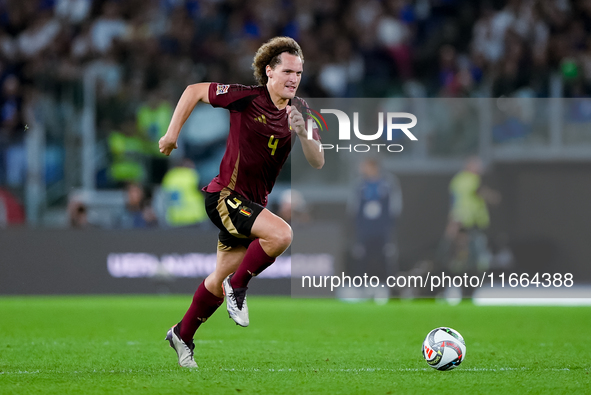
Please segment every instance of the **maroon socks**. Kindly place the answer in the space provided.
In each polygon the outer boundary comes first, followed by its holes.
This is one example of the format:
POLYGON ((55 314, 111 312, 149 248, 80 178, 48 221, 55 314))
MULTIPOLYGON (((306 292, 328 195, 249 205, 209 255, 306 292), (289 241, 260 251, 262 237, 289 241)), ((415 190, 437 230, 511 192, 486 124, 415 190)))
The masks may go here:
POLYGON ((249 246, 243 260, 233 276, 231 277, 230 282, 234 289, 241 288, 246 288, 248 283, 252 277, 258 275, 275 261, 275 257, 268 256, 261 246, 258 238, 249 244, 249 246))
MULTIPOLYGON (((201 324, 209 318, 223 302, 224 298, 219 298, 206 289, 204 282, 202 282, 195 293, 191 304, 180 324, 180 336, 183 341, 190 342, 193 338, 195 333, 201 324)), ((233 288, 246 288, 251 278, 260 273, 274 262, 276 258, 268 256, 262 248, 257 238, 249 246, 243 260, 234 274, 231 279, 231 284, 233 288)))
POLYGON ((209 318, 223 302, 224 299, 214 295, 208 290, 207 290, 203 281, 199 286, 194 295, 192 303, 181 322, 180 329, 180 336, 183 341, 190 342, 199 326, 209 318))

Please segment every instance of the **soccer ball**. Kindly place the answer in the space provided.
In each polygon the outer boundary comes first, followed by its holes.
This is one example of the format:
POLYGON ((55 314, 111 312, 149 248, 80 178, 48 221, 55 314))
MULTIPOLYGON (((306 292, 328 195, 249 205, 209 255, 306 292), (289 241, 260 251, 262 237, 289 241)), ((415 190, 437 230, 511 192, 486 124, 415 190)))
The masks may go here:
POLYGON ((432 368, 439 370, 451 370, 458 366, 465 359, 466 350, 465 341, 459 332, 451 328, 445 327, 441 327, 430 331, 423 342, 422 353, 425 360, 432 368))

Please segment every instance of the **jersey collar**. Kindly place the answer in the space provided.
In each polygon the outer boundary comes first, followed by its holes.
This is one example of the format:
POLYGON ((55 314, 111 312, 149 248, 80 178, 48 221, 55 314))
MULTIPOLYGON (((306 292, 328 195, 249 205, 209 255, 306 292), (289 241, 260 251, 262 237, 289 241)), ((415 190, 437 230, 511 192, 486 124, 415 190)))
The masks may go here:
POLYGON ((267 99, 271 105, 277 109, 279 111, 286 111, 287 106, 291 106, 292 104, 292 99, 289 99, 288 104, 285 108, 282 109, 278 109, 270 96, 270 94, 266 85, 264 85, 264 90, 266 94, 267 99))

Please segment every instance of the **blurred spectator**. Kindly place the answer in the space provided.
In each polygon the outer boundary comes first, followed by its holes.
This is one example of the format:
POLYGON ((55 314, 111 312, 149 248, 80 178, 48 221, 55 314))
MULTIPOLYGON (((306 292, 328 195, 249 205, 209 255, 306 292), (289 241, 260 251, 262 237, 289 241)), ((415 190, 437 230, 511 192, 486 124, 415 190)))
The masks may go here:
POLYGON ((464 169, 452 178, 449 187, 451 201, 449 219, 440 252, 446 268, 453 273, 476 273, 489 269, 491 262, 491 255, 488 245, 486 232, 490 223, 489 213, 487 204, 497 205, 502 199, 498 192, 484 185, 481 178, 484 170, 481 158, 474 156, 467 159, 464 169))
POLYGON ((352 97, 359 96, 359 92, 354 88, 361 82, 364 72, 364 59, 359 55, 354 53, 350 41, 342 37, 336 40, 334 50, 334 55, 331 61, 321 66, 318 77, 318 82, 323 89, 332 96, 339 97, 352 97))
POLYGON ((199 189, 199 175, 195 169, 192 161, 188 159, 183 159, 181 165, 173 168, 167 172, 162 181, 162 190, 165 195, 165 215, 166 221, 169 226, 184 226, 195 225, 207 219, 203 194, 199 189))
POLYGON ((179 144, 179 148, 184 151, 184 156, 193 161, 202 178, 206 180, 211 179, 217 175, 219 170, 219 164, 224 154, 226 147, 226 142, 229 131, 229 113, 225 109, 202 105, 197 105, 185 123, 179 144))
MULTIPOLYGON (((349 247, 348 271, 346 275, 355 276, 377 276, 383 283, 389 275, 398 275, 397 258, 396 228, 402 209, 402 194, 399 181, 393 174, 386 173, 377 159, 369 158, 361 162, 359 167, 361 179, 356 182, 349 196, 348 209, 352 235, 350 239, 352 243, 349 247)), ((390 289, 386 287, 371 287, 361 288, 344 286, 337 290, 337 298, 349 302, 362 301, 372 297, 379 304, 386 304, 390 296, 390 289)))
POLYGON ((97 83, 97 95, 99 100, 108 99, 119 94, 123 85, 123 68, 119 61, 114 50, 109 50, 104 55, 104 56, 95 60, 88 65, 88 69, 96 75, 97 83))
POLYGON ((77 35, 72 38, 71 47, 70 53, 73 58, 82 61, 89 60, 93 52, 93 51, 90 33, 91 25, 87 22, 82 25, 77 35))
POLYGON ((500 196, 497 192, 482 184, 481 178, 484 170, 482 160, 475 156, 467 159, 464 169, 453 177, 450 183, 451 204, 450 215, 450 221, 458 223, 463 227, 467 229, 475 228, 484 230, 488 227, 490 222, 487 204, 498 204, 500 201, 500 196))
POLYGON ((163 89, 159 88, 148 93, 148 97, 146 102, 140 105, 137 111, 137 129, 148 142, 148 153, 151 154, 150 165, 150 181, 157 184, 161 182, 164 175, 168 169, 168 160, 161 155, 158 148, 158 140, 165 134, 172 116, 173 108, 169 101, 164 99, 163 89))
POLYGON ((533 124, 535 113, 531 100, 527 98, 506 98, 498 99, 497 103, 497 107, 499 111, 499 115, 498 120, 492 128, 492 133, 493 141, 499 143, 523 139, 533 132, 533 124))
POLYGON ((113 0, 109 0, 103 4, 102 13, 95 21, 91 29, 91 36, 93 48, 99 53, 104 54, 108 52, 111 48, 114 40, 122 40, 130 33, 128 22, 124 20, 121 14, 121 4, 118 2, 113 0))
POLYGON ((19 202, 11 193, 4 189, 0 188, 0 228, 12 225, 24 224, 25 220, 25 215, 23 206, 19 202))
POLYGON ((310 221, 309 209, 305 199, 300 191, 293 189, 287 189, 281 193, 278 207, 277 214, 288 223, 292 225, 295 224, 302 224, 310 221))
POLYGON ((138 133, 133 119, 128 119, 121 125, 120 130, 115 130, 111 132, 108 138, 108 142, 111 159, 109 174, 111 180, 117 185, 122 185, 129 182, 135 182, 140 183, 146 181, 147 177, 146 170, 146 166, 149 156, 149 142, 138 133))
POLYGON ((401 187, 397 177, 382 170, 379 160, 371 158, 363 161, 360 165, 361 180, 357 182, 350 196, 348 209, 353 225, 353 242, 351 254, 353 259, 353 275, 375 275, 384 281, 388 275, 394 275, 398 272, 396 259, 397 255, 396 231, 403 204, 401 187))
POLYGON ((458 88, 457 79, 457 71, 458 73, 457 64, 456 51, 454 47, 450 45, 446 45, 440 49, 439 60, 440 65, 439 76, 439 84, 440 82, 442 96, 456 96, 458 88))
POLYGON ((77 25, 83 22, 89 15, 91 8, 92 0, 56 0, 54 8, 55 12, 55 15, 65 22, 72 24, 77 25))
POLYGON ((83 229, 89 227, 88 216, 88 209, 86 205, 82 202, 77 200, 71 200, 68 205, 68 214, 69 224, 71 228, 78 229, 83 229))
POLYGON ((25 131, 23 120, 23 101, 20 82, 15 75, 9 75, 4 79, 0 99, 0 184, 5 183, 12 187, 20 187, 24 184, 26 169, 26 155, 24 143, 25 131))
POLYGON ((34 17, 30 26, 17 37, 17 44, 19 52, 25 59, 32 59, 38 56, 46 49, 47 49, 60 32, 61 28, 60 23, 53 17, 51 11, 46 9, 41 11, 34 17))
POLYGON ((393 1, 389 2, 385 2, 386 6, 386 12, 381 15, 377 23, 377 38, 380 44, 384 47, 396 66, 398 71, 398 75, 402 80, 406 80, 412 77, 412 57, 410 44, 412 40, 411 32, 407 24, 400 18, 401 8, 405 3, 402 1, 393 1))
POLYGON ((126 204, 124 209, 119 218, 119 227, 126 229, 139 228, 148 228, 157 226, 157 218, 151 204, 151 196, 147 196, 143 187, 137 183, 129 183, 126 188, 126 204))
POLYGON ((494 10, 489 3, 483 3, 481 7, 481 15, 474 25, 472 36, 472 50, 475 54, 482 55, 486 62, 497 62, 501 57, 504 49, 503 44, 504 33, 506 28, 505 26, 499 26, 499 24, 494 22, 495 11, 494 10))

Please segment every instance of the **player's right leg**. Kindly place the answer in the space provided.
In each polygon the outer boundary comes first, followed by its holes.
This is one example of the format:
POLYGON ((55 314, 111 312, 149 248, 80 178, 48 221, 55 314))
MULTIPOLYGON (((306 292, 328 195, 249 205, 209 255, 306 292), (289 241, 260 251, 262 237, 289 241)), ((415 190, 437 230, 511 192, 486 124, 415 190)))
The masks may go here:
POLYGON ((183 367, 192 368, 197 368, 198 366, 194 359, 194 350, 195 346, 193 340, 187 341, 186 342, 181 339, 179 329, 179 323, 168 330, 165 340, 169 341, 170 346, 176 351, 178 359, 179 366, 183 367))
POLYGON ((206 278, 204 282, 207 289, 213 294, 218 297, 223 297, 224 293, 223 288, 223 281, 231 274, 236 271, 242 261, 243 260, 247 250, 244 246, 238 246, 230 249, 222 250, 218 249, 216 267, 215 271, 206 278))

